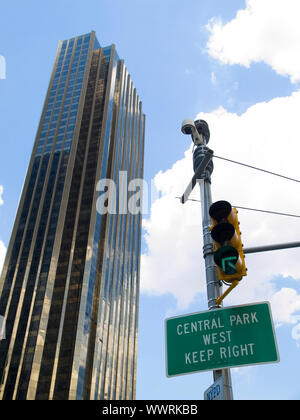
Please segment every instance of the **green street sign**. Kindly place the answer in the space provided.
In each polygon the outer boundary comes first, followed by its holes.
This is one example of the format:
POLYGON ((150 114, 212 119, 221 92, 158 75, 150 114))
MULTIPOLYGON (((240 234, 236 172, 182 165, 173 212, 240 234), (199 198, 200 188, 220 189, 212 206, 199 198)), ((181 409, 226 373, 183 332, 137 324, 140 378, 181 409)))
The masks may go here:
POLYGON ((279 362, 279 357, 269 302, 258 303, 229 307, 165 319, 166 347, 166 369, 168 377, 203 371, 249 365, 279 362))

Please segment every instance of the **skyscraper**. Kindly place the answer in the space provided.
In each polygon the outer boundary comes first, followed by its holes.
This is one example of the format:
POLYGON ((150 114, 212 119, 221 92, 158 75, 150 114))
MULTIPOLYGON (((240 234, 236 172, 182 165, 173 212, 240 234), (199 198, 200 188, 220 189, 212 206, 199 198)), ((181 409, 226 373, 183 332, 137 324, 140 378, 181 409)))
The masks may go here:
POLYGON ((6 319, 6 339, 0 342, 0 399, 135 399, 139 276, 139 263, 141 232, 141 212, 128 212, 117 194, 117 212, 97 212, 97 201, 104 191, 99 191, 98 181, 105 178, 113 180, 118 188, 121 172, 129 180, 143 177, 144 133, 145 121, 141 103, 123 61, 119 59, 114 45, 102 49, 93 31, 88 34, 60 42, 45 101, 0 281, 0 314, 6 319))

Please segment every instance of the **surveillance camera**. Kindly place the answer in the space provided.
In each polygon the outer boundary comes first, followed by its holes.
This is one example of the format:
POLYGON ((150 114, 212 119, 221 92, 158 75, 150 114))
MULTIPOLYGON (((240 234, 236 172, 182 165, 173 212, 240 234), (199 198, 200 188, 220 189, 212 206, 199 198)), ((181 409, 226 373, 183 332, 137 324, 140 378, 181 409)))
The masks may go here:
POLYGON ((193 120, 189 119, 185 119, 182 123, 182 127, 181 130, 183 134, 192 135, 196 128, 194 123, 193 120))
POLYGON ((195 120, 194 124, 199 134, 204 136, 206 140, 206 143, 208 143, 210 138, 210 132, 209 127, 206 121, 199 119, 200 120, 195 120))

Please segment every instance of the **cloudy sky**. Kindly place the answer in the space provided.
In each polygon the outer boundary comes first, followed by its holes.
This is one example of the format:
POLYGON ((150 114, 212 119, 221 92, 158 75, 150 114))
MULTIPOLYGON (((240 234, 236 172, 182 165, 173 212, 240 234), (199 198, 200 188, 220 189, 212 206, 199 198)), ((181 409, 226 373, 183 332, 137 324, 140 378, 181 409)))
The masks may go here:
MULTIPOLYGON (((221 15, 212 17, 205 26, 208 38, 203 52, 212 63, 211 84, 216 91, 224 86, 223 72, 230 72, 230 68, 238 65, 253 72, 253 65, 259 63, 270 67, 274 73, 289 79, 293 89, 284 96, 277 96, 275 82, 273 96, 242 107, 239 101, 239 89, 244 80, 232 78, 227 100, 219 103, 215 110, 208 112, 202 110, 191 117, 202 118, 209 123, 211 134, 210 146, 216 155, 238 161, 299 180, 299 122, 300 93, 298 89, 300 77, 300 63, 297 52, 300 45, 300 28, 297 22, 300 10, 299 2, 291 0, 284 3, 278 0, 252 0, 239 10, 231 20, 223 20, 221 15)), ((142 257, 142 290, 153 295, 171 294, 176 299, 176 312, 181 313, 205 294, 204 267, 201 251, 200 203, 190 202, 183 206, 173 199, 182 194, 191 177, 191 159, 192 153, 191 148, 168 169, 155 174, 155 184, 163 196, 152 204, 150 218, 144 221, 146 249, 142 257)), ((246 260, 249 274, 226 300, 226 304, 232 305, 267 300, 271 302, 274 320, 278 331, 285 326, 290 332, 289 345, 300 348, 299 250, 292 250, 247 255, 246 260)), ((280 178, 221 160, 214 159, 215 167, 212 178, 213 200, 225 199, 237 206, 295 214, 299 214, 299 183, 280 178)), ((299 218, 286 217, 242 210, 238 210, 245 247, 295 241, 299 238, 300 230, 299 218)), ((254 90, 264 83, 265 74, 258 68, 248 89, 254 90)), ((194 200, 200 197, 198 190, 193 193, 194 200)), ((252 394, 255 399, 260 397, 256 394, 252 394)))
MULTIPOLYGON (((202 253, 201 204, 192 200, 182 206, 177 198, 183 193, 192 176, 192 140, 180 132, 182 119, 202 117, 209 124, 211 135, 209 146, 217 156, 237 161, 300 180, 299 162, 300 146, 299 112, 300 106, 300 29, 299 25, 300 3, 296 0, 180 0, 86 0, 57 0, 40 2, 13 0, 1 6, 0 54, 6 61, 6 79, 0 79, 0 126, 2 151, 0 158, 0 266, 3 261, 10 234, 59 40, 95 30, 101 46, 115 44, 119 55, 124 59, 142 101, 146 118, 145 180, 156 187, 158 193, 149 195, 143 222, 137 399, 203 399, 203 391, 212 384, 212 372, 167 379, 165 373, 165 350, 164 321, 167 317, 207 310, 205 275, 202 253)), ((264 301, 271 302, 281 363, 232 369, 234 399, 300 399, 300 387, 294 371, 299 367, 300 348, 300 272, 299 253, 297 249, 246 255, 248 275, 224 302, 225 306, 264 301)), ((300 215, 299 197, 300 187, 299 182, 288 180, 215 158, 212 179, 212 200, 226 199, 236 206, 300 215)), ((288 242, 300 240, 300 219, 239 209, 239 220, 245 247, 288 242)), ((191 197, 199 200, 199 191, 196 187, 191 197)))

